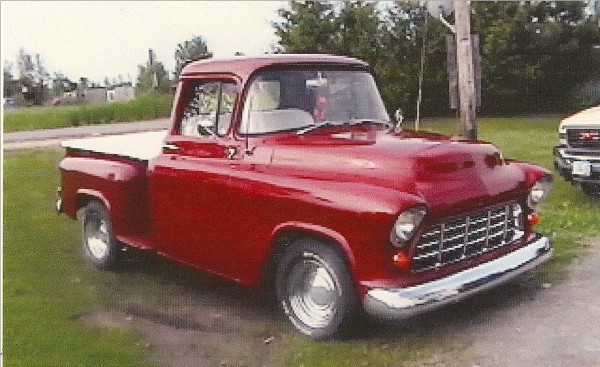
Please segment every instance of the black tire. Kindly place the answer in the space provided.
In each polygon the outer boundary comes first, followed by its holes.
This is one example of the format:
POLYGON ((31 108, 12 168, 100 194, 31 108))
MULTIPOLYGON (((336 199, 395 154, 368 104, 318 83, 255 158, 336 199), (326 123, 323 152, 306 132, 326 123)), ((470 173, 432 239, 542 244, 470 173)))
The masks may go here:
POLYGON ((109 269, 114 267, 117 263, 118 249, 118 243, 116 239, 109 213, 103 204, 97 201, 90 201, 83 210, 82 223, 82 245, 87 258, 97 267, 101 269, 109 269))
POLYGON ((308 337, 319 340, 332 338, 341 335, 352 324, 357 312, 357 297, 349 271, 343 259, 336 249, 313 239, 304 238, 297 241, 285 250, 277 266, 275 287, 278 301, 284 313, 297 330, 308 337))
POLYGON ((593 196, 600 196, 600 184, 582 183, 581 182, 581 186, 583 191, 586 195, 593 196))

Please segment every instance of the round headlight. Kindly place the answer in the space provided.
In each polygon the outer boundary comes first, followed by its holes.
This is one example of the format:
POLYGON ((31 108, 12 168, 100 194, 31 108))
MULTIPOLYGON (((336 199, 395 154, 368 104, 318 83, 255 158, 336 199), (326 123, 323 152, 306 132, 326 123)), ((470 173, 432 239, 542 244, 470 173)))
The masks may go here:
POLYGON ((398 247, 403 247, 412 237, 426 214, 426 210, 423 208, 410 208, 399 215, 392 229, 391 238, 394 245, 398 247))
POLYGON ((528 206, 532 209, 536 209, 543 200, 545 199, 549 192, 552 185, 552 176, 545 176, 539 180, 531 187, 527 202, 528 206))

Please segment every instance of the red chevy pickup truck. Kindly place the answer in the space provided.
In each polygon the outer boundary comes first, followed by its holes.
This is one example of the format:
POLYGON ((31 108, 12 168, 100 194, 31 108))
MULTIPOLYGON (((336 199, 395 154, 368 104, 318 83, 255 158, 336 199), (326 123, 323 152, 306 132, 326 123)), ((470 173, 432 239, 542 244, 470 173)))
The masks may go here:
POLYGON ((262 57, 198 61, 185 66, 178 83, 169 131, 65 141, 66 156, 60 163, 62 181, 56 210, 82 221, 83 246, 89 259, 101 269, 117 264, 123 246, 138 247, 250 287, 272 289, 289 322, 302 333, 315 339, 332 338, 345 330, 362 310, 382 318, 402 318, 453 302, 496 285, 547 261, 554 252, 549 239, 531 230, 538 220, 536 210, 553 183, 550 171, 531 164, 505 159, 494 144, 402 129, 390 122, 368 64, 352 58, 320 55, 271 55, 262 57))

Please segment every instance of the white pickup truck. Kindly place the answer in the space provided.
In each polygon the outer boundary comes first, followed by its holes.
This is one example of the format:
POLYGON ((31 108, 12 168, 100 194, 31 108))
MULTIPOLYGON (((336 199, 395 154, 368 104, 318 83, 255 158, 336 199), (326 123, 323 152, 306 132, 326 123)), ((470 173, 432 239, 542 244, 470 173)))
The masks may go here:
POLYGON ((575 184, 580 184, 585 194, 600 196, 600 105, 577 113, 562 120, 559 126, 559 145, 554 148, 554 165, 556 169, 564 179, 575 184))

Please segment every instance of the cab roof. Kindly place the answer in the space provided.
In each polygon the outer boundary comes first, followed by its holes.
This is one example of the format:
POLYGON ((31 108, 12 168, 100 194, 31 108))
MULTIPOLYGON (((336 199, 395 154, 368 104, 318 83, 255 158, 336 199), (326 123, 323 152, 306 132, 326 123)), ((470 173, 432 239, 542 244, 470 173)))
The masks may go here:
POLYGON ((256 70, 268 67, 275 67, 279 65, 331 65, 352 66, 361 68, 368 70, 369 66, 366 62, 353 58, 341 56, 318 54, 266 54, 266 55, 250 57, 243 56, 226 59, 207 59, 193 62, 185 66, 182 71, 181 77, 192 76, 198 74, 233 74, 239 76, 244 83, 256 70))

